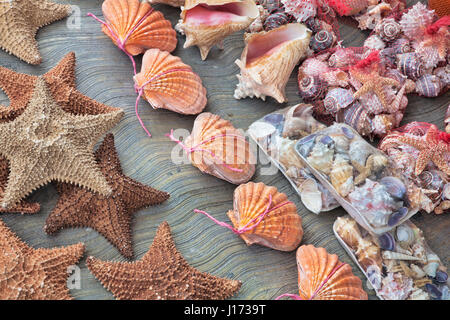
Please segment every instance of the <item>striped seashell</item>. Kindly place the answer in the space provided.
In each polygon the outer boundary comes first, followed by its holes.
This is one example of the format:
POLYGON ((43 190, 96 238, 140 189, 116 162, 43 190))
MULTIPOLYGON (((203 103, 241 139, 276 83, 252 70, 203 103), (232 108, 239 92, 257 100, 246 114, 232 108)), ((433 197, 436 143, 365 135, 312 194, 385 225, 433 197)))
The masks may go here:
POLYGON ((412 50, 409 39, 404 38, 399 38, 392 42, 390 46, 395 54, 401 54, 411 52, 412 50))
POLYGON ((345 67, 352 64, 357 60, 358 60, 356 55, 354 51, 349 48, 348 49, 344 48, 338 48, 330 57, 328 60, 328 65, 333 68, 340 68, 345 67))
POLYGON ((416 91, 419 95, 427 97, 437 97, 440 93, 442 91, 443 87, 441 79, 437 76, 428 74, 425 74, 416 81, 416 91))
POLYGON ((326 81, 322 80, 317 76, 305 76, 299 80, 299 94, 304 101, 312 101, 320 99, 324 97, 328 89, 328 85, 326 81))
POLYGON ((198 114, 204 109, 207 103, 206 90, 202 84, 201 78, 194 72, 190 66, 183 63, 181 59, 166 52, 158 49, 148 49, 143 57, 141 71, 134 76, 134 81, 137 88, 142 88, 143 92, 143 98, 149 102, 154 109, 160 108, 167 109, 182 114, 198 114))
POLYGON ((407 78, 404 74, 403 74, 397 69, 388 69, 385 73, 385 75, 383 76, 391 78, 399 82, 400 86, 402 86, 405 82, 407 78))
POLYGON ((415 80, 421 77, 424 72, 424 68, 423 64, 418 55, 414 52, 409 52, 411 53, 406 53, 398 55, 398 59, 397 64, 398 69, 409 78, 415 80))
POLYGON ((274 13, 274 12, 282 10, 283 5, 280 2, 280 0, 260 0, 259 3, 261 5, 270 13, 274 13))
POLYGON ((291 251, 296 249, 300 243, 303 236, 302 219, 298 214, 296 205, 292 202, 290 202, 285 194, 278 191, 276 187, 266 185, 261 182, 257 183, 251 182, 238 186, 234 192, 233 210, 229 210, 227 214, 236 229, 244 228, 256 224, 260 215, 268 208, 269 212, 263 218, 257 226, 240 234, 240 237, 245 241, 247 245, 258 244, 278 250, 283 251, 291 251))
POLYGON ((391 68, 396 67, 397 58, 393 48, 389 47, 383 49, 379 52, 379 56, 382 64, 386 65, 386 66, 391 68))
POLYGON ((300 78, 300 75, 311 76, 320 76, 330 71, 330 69, 327 64, 327 63, 318 59, 313 57, 314 58, 309 58, 303 61, 303 62, 299 68, 298 73, 300 78))
POLYGON ((433 74, 437 76, 441 79, 444 88, 445 87, 450 85, 450 65, 448 64, 447 63, 445 67, 440 67, 433 70, 433 74))
POLYGON ((385 49, 386 45, 385 43, 379 35, 375 34, 370 36, 364 41, 364 42, 363 46, 369 48, 377 50, 385 49))
POLYGON ((336 88, 330 90, 327 94, 323 101, 324 108, 329 112, 333 114, 337 113, 341 109, 348 107, 354 100, 353 93, 350 89, 336 88))
POLYGON ((376 25, 375 30, 376 33, 385 41, 392 41, 396 39, 400 34, 401 33, 401 29, 400 24, 395 21, 395 19, 391 18, 386 18, 376 25))
POLYGON ((304 22, 307 27, 314 33, 319 32, 321 28, 321 25, 320 20, 314 17, 310 17, 304 22))
POLYGON ((429 9, 423 4, 419 2, 408 10, 408 12, 404 13, 399 23, 401 27, 403 32, 407 37, 411 39, 415 39, 419 38, 423 36, 425 32, 425 27, 433 23, 434 19, 434 11, 429 9))
POLYGON ((287 15, 283 12, 277 12, 270 14, 265 20, 263 26, 264 26, 264 30, 267 31, 277 28, 282 25, 289 23, 289 19, 287 15))
POLYGON ((344 109, 339 110, 339 111, 336 115, 336 121, 341 123, 345 123, 351 126, 363 136, 368 136, 373 132, 372 122, 367 111, 363 107, 360 102, 356 101, 351 105, 344 109))
POLYGON ((323 248, 317 248, 311 245, 304 245, 298 248, 296 255, 298 270, 298 279, 299 295, 297 299, 306 300, 368 300, 367 293, 363 290, 361 280, 352 273, 352 269, 350 265, 340 262, 336 254, 330 254, 323 248))
POLYGON ((153 9, 148 3, 141 2, 138 0, 105 0, 102 5, 102 9, 107 25, 102 25, 102 31, 111 38, 116 45, 123 45, 124 50, 132 55, 137 55, 143 53, 150 48, 157 48, 161 50, 171 52, 176 48, 177 42, 176 33, 172 26, 170 21, 165 19, 162 13, 153 9), (121 40, 122 44, 116 42, 121 40))
POLYGON ((325 50, 329 48, 333 45, 335 39, 334 35, 330 32, 326 30, 321 30, 315 34, 311 39, 310 46, 313 51, 318 52, 325 50))

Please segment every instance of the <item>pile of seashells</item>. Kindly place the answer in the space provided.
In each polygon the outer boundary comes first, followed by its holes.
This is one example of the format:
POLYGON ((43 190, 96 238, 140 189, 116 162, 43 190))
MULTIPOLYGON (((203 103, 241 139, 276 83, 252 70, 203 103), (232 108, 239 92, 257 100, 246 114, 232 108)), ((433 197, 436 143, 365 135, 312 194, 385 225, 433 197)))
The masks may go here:
POLYGON ((446 300, 450 299, 449 290, 449 282, 447 270, 438 257, 427 245, 422 231, 411 222, 407 221, 388 232, 378 235, 370 234, 360 229, 356 221, 346 216, 337 219, 333 225, 333 229, 339 241, 344 247, 352 258, 358 264, 379 297, 386 300, 446 300))
POLYGON ((337 123, 327 128, 314 133, 298 141, 295 148, 304 163, 316 177, 333 195, 336 199, 349 213, 353 217, 368 230, 375 233, 380 233, 390 229, 409 218, 418 211, 418 207, 413 207, 403 178, 394 170, 389 158, 381 151, 373 147, 358 135, 350 126, 337 123))

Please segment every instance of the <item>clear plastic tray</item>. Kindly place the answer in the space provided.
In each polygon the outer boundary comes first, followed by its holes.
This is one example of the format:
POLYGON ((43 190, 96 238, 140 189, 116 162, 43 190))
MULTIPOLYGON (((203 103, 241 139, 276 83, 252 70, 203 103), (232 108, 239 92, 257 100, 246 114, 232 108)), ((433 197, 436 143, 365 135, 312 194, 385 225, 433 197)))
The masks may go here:
POLYGON ((389 232, 378 236, 361 230, 354 219, 349 216, 343 216, 334 222, 333 231, 338 241, 358 266, 366 277, 370 286, 381 300, 410 300, 449 299, 449 282, 446 268, 435 253, 428 246, 421 230, 409 220, 389 232), (387 259, 399 254, 401 259, 387 259))
POLYGON ((311 211, 317 214, 323 211, 328 211, 340 206, 328 190, 322 186, 304 165, 295 151, 295 144, 301 138, 326 127, 325 125, 319 122, 312 117, 312 106, 307 104, 300 104, 295 106, 285 108, 269 114, 251 124, 247 132, 251 139, 255 142, 276 168, 280 170, 300 196, 306 208, 311 211))
POLYGON ((296 152, 310 171, 325 188, 327 188, 344 209, 365 229, 377 235, 388 231, 407 220, 418 211, 417 207, 409 207, 410 203, 407 192, 407 181, 400 175, 393 170, 394 166, 391 161, 384 153, 372 146, 366 141, 351 127, 345 124, 336 123, 331 126, 301 139, 296 143, 296 152), (371 169, 366 172, 367 168, 371 169))

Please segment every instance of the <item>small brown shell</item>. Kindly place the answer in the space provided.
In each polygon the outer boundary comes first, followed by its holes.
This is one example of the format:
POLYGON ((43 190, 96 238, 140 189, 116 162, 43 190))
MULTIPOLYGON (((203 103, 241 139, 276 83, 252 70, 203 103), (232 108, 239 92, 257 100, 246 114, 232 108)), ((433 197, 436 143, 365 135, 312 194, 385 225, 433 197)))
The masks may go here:
POLYGON ((204 112, 197 116, 190 136, 186 138, 185 145, 189 148, 198 147, 208 151, 194 151, 188 154, 193 165, 202 171, 234 184, 240 184, 249 181, 255 172, 255 158, 250 149, 250 146, 243 135, 228 121, 208 112, 204 112))
POLYGON ((272 211, 268 212, 261 222, 254 228, 241 234, 241 238, 249 245, 256 243, 262 245, 278 250, 285 251, 291 251, 297 248, 301 241, 303 235, 302 220, 297 212, 297 208, 294 203, 288 202, 288 198, 284 193, 278 192, 277 188, 260 183, 249 182, 236 188, 234 192, 234 210, 230 210, 227 214, 236 229, 242 228, 265 211, 270 203, 269 209, 285 203, 287 203, 272 211), (272 198, 272 203, 269 202, 269 194, 272 198))

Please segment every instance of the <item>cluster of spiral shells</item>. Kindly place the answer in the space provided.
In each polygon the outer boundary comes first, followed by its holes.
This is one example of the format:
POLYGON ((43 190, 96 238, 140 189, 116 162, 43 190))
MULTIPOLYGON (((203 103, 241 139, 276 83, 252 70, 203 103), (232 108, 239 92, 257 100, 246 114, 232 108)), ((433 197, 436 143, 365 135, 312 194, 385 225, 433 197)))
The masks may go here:
MULTIPOLYGON (((392 129, 399 125, 408 102, 406 94, 415 89, 415 84, 396 69, 382 68, 377 69, 377 76, 382 79, 389 79, 386 85, 379 84, 383 95, 374 90, 367 90, 362 94, 356 94, 363 85, 349 70, 359 61, 367 57, 373 50, 369 48, 337 48, 306 59, 299 68, 298 75, 299 95, 305 101, 314 105, 316 118, 320 119, 328 117, 335 121, 345 123, 353 127, 361 134, 368 137, 383 136, 392 129)), ((377 82, 377 77, 373 80, 369 79, 367 85, 371 85, 377 82)))
POLYGON ((406 77, 415 82, 415 93, 427 97, 435 97, 447 91, 449 87, 449 73, 448 66, 449 60, 448 49, 450 45, 450 33, 448 25, 439 25, 438 16, 423 4, 419 2, 402 14, 382 19, 375 25, 373 34, 365 41, 364 45, 370 48, 379 50, 384 63, 390 68, 396 68, 406 77))
POLYGON ((332 25, 332 19, 336 19, 336 15, 332 8, 323 3, 318 4, 322 7, 318 7, 317 1, 304 1, 304 2, 284 0, 261 0, 258 5, 260 12, 259 16, 247 31, 252 32, 269 31, 277 28, 283 25, 294 22, 303 23, 312 31, 309 55, 323 51, 333 47, 337 44, 338 37, 335 29, 332 25))

